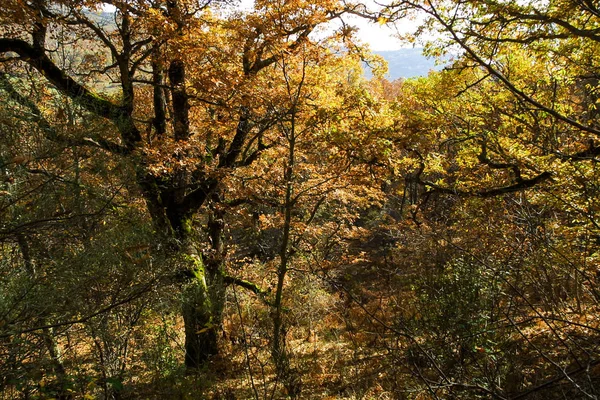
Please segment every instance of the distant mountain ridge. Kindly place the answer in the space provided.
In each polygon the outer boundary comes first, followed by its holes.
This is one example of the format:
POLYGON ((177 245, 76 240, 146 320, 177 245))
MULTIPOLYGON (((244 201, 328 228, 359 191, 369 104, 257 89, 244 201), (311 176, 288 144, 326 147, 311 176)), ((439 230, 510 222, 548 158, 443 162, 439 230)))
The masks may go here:
MULTIPOLYGON (((385 77, 391 81, 402 78, 411 78, 421 76, 427 76, 431 70, 440 70, 444 66, 436 65, 434 59, 428 58, 422 54, 423 48, 403 48, 403 49, 388 51, 374 51, 374 53, 383 57, 388 63, 388 73, 385 77)), ((367 77, 371 76, 370 72, 367 67, 365 73, 367 77)))

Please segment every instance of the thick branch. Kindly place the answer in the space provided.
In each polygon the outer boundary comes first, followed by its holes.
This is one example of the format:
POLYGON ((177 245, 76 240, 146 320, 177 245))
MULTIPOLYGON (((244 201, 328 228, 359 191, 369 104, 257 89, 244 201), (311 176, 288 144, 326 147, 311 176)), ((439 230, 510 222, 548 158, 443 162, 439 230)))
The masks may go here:
POLYGON ((271 145, 266 145, 260 141, 259 142, 257 148, 247 157, 242 161, 239 164, 239 166, 248 166, 258 159, 259 156, 263 151, 273 147, 276 143, 269 144, 271 145))
POLYGON ((66 137, 58 133, 57 131, 44 117, 41 111, 33 101, 17 92, 4 74, 0 74, 0 89, 4 90, 9 96, 12 99, 24 107, 28 108, 32 115, 33 119, 44 132, 48 140, 70 146, 91 146, 100 148, 116 154, 128 154, 128 149, 118 144, 102 138, 97 138, 93 139, 88 137, 78 140, 66 137))
POLYGON ((193 213, 204 204, 209 195, 216 189, 218 185, 218 181, 213 178, 207 178, 200 184, 198 184, 196 189, 189 193, 178 207, 178 211, 179 215, 186 217, 193 213))
POLYGON ((279 60, 288 52, 292 52, 300 46, 308 37, 315 27, 317 25, 310 25, 305 27, 300 27, 296 30, 303 30, 299 35, 297 39, 289 45, 286 52, 281 52, 273 55, 265 59, 257 59, 250 67, 249 65, 245 66, 245 73, 250 75, 255 74, 267 67, 271 65, 279 60))
POLYGON ((264 302, 268 304, 267 300, 264 298, 270 293, 262 289, 256 284, 246 280, 228 275, 224 276, 224 283, 227 285, 236 285, 244 288, 254 293, 258 296, 261 297, 264 302))
POLYGON ((111 119, 121 117, 122 113, 122 109, 107 100, 103 99, 75 81, 59 68, 56 65, 47 55, 35 49, 28 43, 22 40, 14 39, 0 38, 0 52, 14 52, 21 56, 22 59, 34 67, 41 73, 55 86, 63 93, 82 104, 88 110, 107 118, 111 119))
POLYGON ((544 172, 531 179, 522 179, 517 183, 507 186, 501 187, 480 191, 463 191, 441 186, 429 181, 423 181, 419 179, 419 183, 432 189, 430 192, 444 193, 468 197, 469 196, 487 198, 510 193, 522 191, 533 187, 549 179, 553 176, 550 172, 544 172))
POLYGON ((157 47, 153 49, 151 68, 152 67, 153 100, 154 112, 153 125, 157 136, 162 138, 166 133, 166 101, 164 91, 162 86, 164 83, 164 71, 159 59, 160 55, 157 47))
POLYGON ((482 163, 493 169, 511 169, 518 183, 522 182, 521 172, 519 166, 513 163, 501 163, 495 162, 490 159, 487 154, 487 142, 484 140, 482 143, 481 151, 478 156, 478 160, 482 163))
POLYGON ((25 41, 17 39, 0 38, 0 53, 12 52, 16 53, 26 62, 31 65, 43 75, 62 93, 76 101, 87 110, 102 117, 109 119, 115 123, 119 129, 122 135, 128 149, 132 150, 141 139, 140 133, 135 126, 126 109, 122 106, 116 105, 107 100, 102 98, 74 80, 62 70, 40 49, 36 49, 31 45, 25 41))
POLYGON ((185 86, 185 63, 181 60, 177 59, 172 61, 169 67, 168 74, 169 80, 172 86, 173 127, 174 137, 177 140, 186 140, 190 137, 189 122, 189 102, 185 86))
POLYGON ((233 167, 236 160, 243 148, 243 145, 250 130, 250 124, 249 120, 250 114, 248 107, 244 106, 241 109, 236 133, 226 154, 220 159, 219 166, 221 168, 228 168, 233 167))

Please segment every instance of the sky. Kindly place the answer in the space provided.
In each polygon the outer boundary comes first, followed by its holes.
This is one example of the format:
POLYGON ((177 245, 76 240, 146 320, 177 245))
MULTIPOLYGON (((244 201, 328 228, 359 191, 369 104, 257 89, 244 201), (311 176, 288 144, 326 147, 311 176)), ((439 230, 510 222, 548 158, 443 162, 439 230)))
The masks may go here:
POLYGON ((407 46, 398 38, 394 36, 398 34, 394 29, 386 25, 382 25, 364 20, 357 17, 346 17, 346 22, 357 27, 359 29, 358 36, 361 40, 369 44, 372 51, 397 50, 407 46))
POLYGON ((358 27, 359 31, 358 37, 363 41, 369 44, 372 51, 381 51, 396 50, 410 46, 400 40, 397 36, 399 31, 402 33, 406 33, 416 29, 416 22, 408 20, 398 22, 397 29, 395 29, 387 25, 383 25, 373 22, 369 22, 358 17, 347 17, 347 22, 358 27))

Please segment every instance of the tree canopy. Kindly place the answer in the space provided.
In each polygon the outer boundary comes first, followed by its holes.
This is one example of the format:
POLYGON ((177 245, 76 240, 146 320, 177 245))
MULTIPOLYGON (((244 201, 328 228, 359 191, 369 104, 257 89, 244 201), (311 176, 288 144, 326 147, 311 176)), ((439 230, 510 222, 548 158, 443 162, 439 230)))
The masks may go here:
POLYGON ((401 1, 378 5, 333 1, 257 1, 245 11, 226 1, 102 1, 6 0, 0 6, 0 310, 0 391, 2 398, 434 398, 597 398, 600 379, 598 301, 598 154, 598 7, 591 1, 401 1), (390 25, 417 16, 423 24, 404 40, 423 42, 428 54, 452 58, 445 68, 426 77, 390 82, 384 79, 385 64, 362 44, 345 16, 353 15, 390 25), (362 72, 365 62, 374 68, 376 76, 367 80, 362 72))

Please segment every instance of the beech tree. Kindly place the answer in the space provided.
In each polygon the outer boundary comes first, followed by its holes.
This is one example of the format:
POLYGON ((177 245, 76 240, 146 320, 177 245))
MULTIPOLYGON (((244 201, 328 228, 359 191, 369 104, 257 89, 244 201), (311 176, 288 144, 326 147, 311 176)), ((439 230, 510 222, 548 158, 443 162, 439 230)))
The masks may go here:
MULTIPOLYGON (((226 3, 187 1, 116 1, 100 2, 11 0, 0 5, 2 69, 6 80, 25 83, 27 79, 47 82, 56 96, 68 99, 85 111, 76 121, 82 127, 86 120, 105 121, 106 128, 88 131, 84 134, 53 134, 51 128, 64 117, 64 111, 47 103, 42 106, 21 101, 21 107, 38 107, 38 124, 46 125, 46 139, 68 144, 95 148, 131 166, 138 189, 155 229, 156 248, 167 249, 174 267, 173 274, 184 280, 182 292, 186 345, 186 365, 191 368, 199 367, 218 350, 217 333, 223 308, 227 284, 242 284, 242 280, 227 274, 224 268, 224 205, 230 198, 224 183, 230 172, 253 164, 267 148, 277 145, 265 134, 290 113, 273 107, 267 102, 272 85, 270 75, 284 55, 294 54, 307 46, 323 46, 309 37, 317 27, 341 15, 344 9, 336 2, 256 2, 254 11, 243 14, 228 10, 226 3), (201 221, 206 224, 207 240, 201 239, 196 225, 201 221), (57 57, 58 52, 71 54, 67 59, 57 57), (199 212, 206 217, 198 220, 199 212)), ((352 31, 333 33, 332 40, 349 40, 352 31)), ((25 99, 15 88, 15 99, 25 99)))

